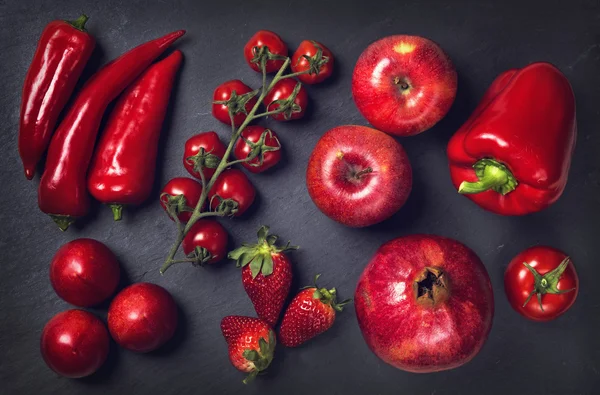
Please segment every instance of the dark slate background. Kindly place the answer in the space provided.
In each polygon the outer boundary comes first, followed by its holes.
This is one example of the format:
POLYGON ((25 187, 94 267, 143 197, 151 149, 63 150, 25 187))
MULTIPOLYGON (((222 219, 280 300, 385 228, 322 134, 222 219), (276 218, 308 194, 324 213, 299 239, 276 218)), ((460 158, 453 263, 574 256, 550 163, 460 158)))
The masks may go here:
MULTIPOLYGON (((0 281, 0 392, 4 394, 48 393, 65 394, 308 394, 584 394, 597 393, 600 380, 600 313, 598 232, 600 195, 600 7, 598 1, 454 1, 436 2, 414 1, 194 1, 5 1, 0 2, 0 161, 1 266, 0 281), (352 296, 360 272, 381 243, 398 236, 425 231, 455 238, 474 249, 488 268, 496 295, 494 325, 484 349, 470 364, 455 370, 426 375, 411 374, 389 367, 372 354, 363 342, 352 307, 339 315, 333 330, 298 349, 279 350, 269 375, 246 387, 241 382, 243 375, 230 366, 218 325, 222 316, 254 313, 241 285, 240 273, 230 261, 204 270, 181 265, 160 276, 157 270, 170 246, 176 231, 157 203, 158 190, 170 177, 187 175, 180 162, 185 139, 200 131, 215 130, 227 139, 228 129, 210 116, 211 91, 221 82, 236 77, 255 87, 261 78, 245 65, 241 51, 247 39, 261 27, 278 32, 293 50, 303 38, 323 41, 336 55, 336 75, 325 85, 309 87, 311 109, 304 120, 287 124, 268 122, 282 137, 286 158, 276 171, 252 177, 260 195, 253 209, 241 219, 223 221, 231 235, 232 245, 254 239, 257 227, 268 223, 275 232, 303 247, 293 254, 295 287, 309 283, 315 273, 322 273, 323 284, 338 286, 341 298, 352 296), (43 27, 52 19, 74 19, 83 11, 91 17, 87 26, 98 44, 85 75, 136 45, 176 29, 186 28, 188 33, 176 46, 186 55, 164 126, 154 197, 141 207, 127 210, 123 222, 113 223, 109 210, 96 204, 88 217, 64 233, 36 207, 38 177, 32 182, 25 181, 16 149, 21 84, 43 27), (459 74, 458 98, 446 118, 426 133, 402 140, 414 169, 414 191, 404 208, 387 222, 365 229, 350 229, 329 220, 315 208, 306 191, 304 173, 309 154, 321 134, 340 124, 366 124, 352 102, 350 83, 353 66, 361 51, 376 38, 403 33, 421 35, 437 41, 453 59, 459 74), (453 191, 444 150, 450 135, 463 123, 497 73, 540 60, 552 61, 568 76, 576 94, 579 134, 569 182, 562 198, 546 211, 518 219, 487 213, 453 191), (171 292, 181 308, 181 322, 175 339, 159 351, 143 356, 112 347, 108 362, 97 374, 83 380, 62 379, 48 369, 39 355, 39 337, 45 322, 55 314, 71 307, 56 296, 48 280, 48 264, 62 243, 81 237, 92 237, 105 243, 118 255, 128 282, 144 281, 159 283, 171 292), (573 308, 561 318, 546 324, 528 322, 509 307, 503 291, 503 272, 510 259, 526 247, 540 243, 558 247, 571 255, 581 279, 581 291, 573 308)), ((105 318, 106 306, 93 311, 105 318)))

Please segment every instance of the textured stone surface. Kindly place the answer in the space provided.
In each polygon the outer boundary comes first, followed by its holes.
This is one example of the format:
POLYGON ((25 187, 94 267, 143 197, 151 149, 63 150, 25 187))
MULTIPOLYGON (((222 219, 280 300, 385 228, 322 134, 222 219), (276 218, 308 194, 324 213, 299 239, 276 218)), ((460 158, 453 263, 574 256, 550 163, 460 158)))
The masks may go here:
MULTIPOLYGON (((478 394, 593 393, 600 378, 600 348, 598 341, 600 296, 594 280, 600 276, 598 234, 600 195, 600 106, 600 8, 597 1, 476 2, 362 1, 231 1, 213 2, 189 1, 21 1, 0 1, 0 103, 1 217, 0 336, 2 393, 102 394, 304 394, 316 392, 331 394, 478 394), (157 270, 174 238, 174 227, 157 204, 158 189, 171 177, 188 175, 181 164, 183 143, 194 133, 213 129, 226 138, 229 130, 209 115, 212 89, 226 79, 240 78, 253 87, 259 84, 259 75, 248 68, 241 53, 246 40, 261 27, 279 32, 292 49, 305 38, 323 41, 336 55, 335 77, 325 85, 308 87, 312 105, 306 120, 285 124, 266 121, 281 136, 287 160, 268 174, 251 177, 260 192, 256 206, 243 218, 223 221, 231 235, 232 244, 254 239, 256 228, 265 223, 284 239, 303 246, 292 254, 296 287, 310 283, 314 273, 322 273, 322 283, 337 286, 342 298, 352 295, 361 270, 381 243, 400 235, 422 232, 454 237, 474 249, 488 268, 496 296, 496 315, 489 341, 473 362, 457 370, 430 375, 407 374, 386 365, 370 353, 362 339, 352 307, 339 316, 333 330, 296 350, 279 350, 269 375, 246 387, 241 382, 243 375, 230 366, 218 324, 228 314, 254 314, 241 285, 240 274, 232 262, 202 270, 180 265, 161 277, 157 270), (154 198, 142 207, 125 211, 122 223, 113 223, 109 209, 95 205, 90 216, 63 233, 36 207, 38 177, 30 183, 24 178, 16 147, 20 89, 43 25, 55 18, 76 18, 82 10, 91 16, 87 26, 98 42, 87 77, 102 64, 142 42, 182 27, 189 31, 177 46, 186 56, 163 132, 154 198), (311 204, 303 177, 310 152, 321 134, 337 124, 366 124, 352 102, 350 82, 354 61, 369 43, 383 36, 401 33, 423 35, 440 43, 456 64, 459 77, 458 97, 448 116, 431 131, 401 141, 414 165, 414 190, 405 207, 390 220, 367 229, 348 229, 327 219, 311 204), (544 212, 521 218, 502 217, 484 211, 453 191, 444 152, 449 137, 464 121, 496 74, 538 60, 547 60, 558 66, 571 80, 577 99, 579 137, 569 182, 561 200, 544 212), (112 347, 108 363, 95 375, 82 381, 59 378, 44 365, 39 353, 39 337, 45 322, 58 312, 70 307, 54 294, 48 278, 49 259, 64 242, 80 237, 91 237, 106 243, 118 256, 130 282, 143 280, 157 283, 170 290, 181 308, 181 324, 175 340, 158 352, 142 356, 112 347), (503 272, 510 259, 521 250, 536 243, 550 244, 571 254, 581 278, 581 292, 571 311, 553 323, 539 324, 527 321, 512 311, 503 294, 503 272)), ((93 310, 105 318, 106 307, 93 310)))

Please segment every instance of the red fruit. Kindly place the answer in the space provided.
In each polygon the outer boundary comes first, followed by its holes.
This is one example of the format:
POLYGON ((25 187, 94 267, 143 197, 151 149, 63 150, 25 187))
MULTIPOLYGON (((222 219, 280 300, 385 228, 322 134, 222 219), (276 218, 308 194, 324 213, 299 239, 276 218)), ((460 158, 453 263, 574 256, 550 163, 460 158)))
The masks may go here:
POLYGON ((82 238, 67 243, 60 248, 52 259, 50 266, 50 281, 57 295, 68 303, 82 307, 97 305, 112 295, 118 286, 120 275, 120 269, 117 259, 110 249, 100 242, 92 239, 82 238))
POLYGON ((244 56, 246 61, 251 68, 257 72, 261 72, 261 68, 260 61, 261 57, 266 56, 265 69, 267 73, 275 72, 279 70, 283 64, 288 53, 287 47, 281 38, 274 32, 266 30, 260 30, 251 37, 244 47, 244 56))
POLYGON ((234 148, 234 154, 237 159, 245 159, 254 154, 254 158, 248 162, 243 162, 242 166, 252 173, 261 173, 276 165, 281 160, 281 145, 277 134, 273 131, 258 125, 249 126, 242 131, 241 137, 237 142, 234 148))
POLYGON ((112 337, 120 346, 132 351, 145 353, 157 349, 172 337, 176 329, 178 316, 177 307, 170 293, 158 285, 147 283, 136 283, 122 290, 113 300, 108 310, 108 326, 112 337))
POLYGON ((291 61, 291 68, 293 72, 300 72, 310 70, 308 74, 302 74, 297 76, 298 80, 307 84, 316 84, 321 82, 330 77, 333 72, 334 62, 334 58, 330 50, 322 44, 318 42, 310 40, 305 40, 300 43, 298 48, 293 55, 291 61))
POLYGON ((228 345, 229 356, 230 360, 234 367, 241 371, 249 374, 243 382, 246 384, 252 380, 262 371, 266 370, 272 361, 276 344, 276 339, 274 333, 267 323, 260 319, 240 316, 228 316, 223 318, 221 325, 222 333, 228 345))
POLYGON ((355 304, 358 321, 364 338, 370 349, 383 360, 396 368, 412 372, 432 372, 456 368, 468 362, 480 351, 488 336, 492 323, 494 308, 493 292, 487 271, 477 256, 463 244, 451 239, 429 235, 414 235, 395 239, 381 246, 361 275, 355 294, 355 304))
POLYGON ((284 315, 279 334, 279 339, 282 345, 289 347, 296 347, 324 332, 331 328, 335 320, 336 311, 341 312, 344 306, 352 301, 349 299, 339 303, 336 302, 336 289, 317 288, 316 282, 320 275, 315 276, 315 286, 305 288, 296 295, 290 304, 284 315))
POLYGON ((176 214, 181 222, 187 222, 191 217, 192 213, 198 202, 202 193, 202 185, 198 182, 192 179, 183 177, 177 177, 172 179, 165 185, 161 191, 160 200, 160 204, 172 220, 176 214), (170 214, 169 210, 173 211, 170 214))
POLYGON ((279 121, 286 121, 303 118, 308 105, 308 95, 302 84, 291 78, 286 78, 278 82, 265 96, 263 103, 266 107, 268 112, 275 111, 281 108, 281 112, 271 115, 271 119, 279 121))
POLYGON ((82 310, 68 310, 55 315, 45 326, 42 333, 40 346, 43 359, 52 370, 63 376, 71 378, 78 378, 88 376, 95 372, 105 362, 109 349, 109 336, 104 324, 94 315, 82 310))
POLYGON ((425 38, 414 36, 397 35, 387 37, 373 43, 360 55, 354 70, 352 82, 352 91, 355 103, 362 114, 374 127, 387 133, 402 136, 411 136, 422 132, 432 127, 447 114, 455 98, 457 87, 457 74, 449 57, 437 44, 425 38))
POLYGON ((269 235, 269 227, 263 225, 258 232, 258 244, 245 244, 229 253, 228 257, 237 261, 237 267, 242 267, 242 283, 255 308, 257 315, 271 326, 276 324, 291 287, 292 275, 290 260, 284 252, 299 248, 288 244, 282 247, 275 246, 278 238, 274 235, 269 235))
POLYGON ((184 167, 190 175, 200 180, 202 179, 200 172, 202 170, 206 181, 210 180, 226 151, 226 146, 220 141, 219 136, 213 131, 197 134, 186 141, 185 146, 183 160, 184 167))
POLYGON ((512 307, 523 316, 535 321, 551 321, 564 313, 574 304, 579 288, 579 280, 574 266, 567 255, 561 251, 551 247, 541 246, 536 246, 527 249, 516 256, 509 264, 505 272, 504 283, 507 297, 512 307))
POLYGON ((238 127, 246 120, 247 115, 252 109, 257 102, 256 93, 248 86, 239 80, 232 80, 223 83, 216 88, 213 95, 212 115, 218 120, 228 125, 231 125, 231 119, 229 113, 230 106, 233 111, 234 125, 238 127))
POLYGON ((347 226, 358 227, 369 226, 387 219, 401 208, 407 199, 412 187, 412 172, 409 160, 402 146, 391 137, 374 129, 361 126, 348 125, 334 128, 321 137, 310 157, 307 170, 306 180, 309 194, 315 204, 325 215, 347 226))
POLYGON ((186 235, 182 243, 183 252, 188 256, 197 259, 196 263, 200 265, 217 263, 227 255, 227 248, 228 236, 227 232, 219 222, 212 220, 200 219, 194 224, 186 235))
POLYGON ((254 201, 256 194, 254 187, 246 175, 241 170, 235 169, 224 170, 220 175, 209 192, 209 196, 211 208, 216 211, 221 211, 234 216, 240 216, 251 206, 254 201))

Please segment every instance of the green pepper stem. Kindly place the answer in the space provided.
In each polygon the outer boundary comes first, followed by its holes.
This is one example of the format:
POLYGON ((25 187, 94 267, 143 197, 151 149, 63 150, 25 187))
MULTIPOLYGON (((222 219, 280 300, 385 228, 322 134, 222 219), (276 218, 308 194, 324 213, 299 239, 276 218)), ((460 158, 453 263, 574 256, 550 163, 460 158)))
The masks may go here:
POLYGON ((83 14, 75 20, 71 21, 67 21, 70 25, 77 29, 81 31, 85 31, 85 25, 86 23, 89 18, 87 15, 83 14))
POLYGON ((492 159, 482 159, 474 164, 473 167, 478 178, 478 181, 474 182, 463 181, 459 187, 458 192, 462 194, 474 194, 484 192, 489 190, 493 190, 504 195, 514 190, 518 183, 508 168, 504 165, 492 159))
POLYGON ((66 231, 71 224, 75 222, 76 218, 74 217, 69 216, 65 215, 56 215, 50 214, 50 216, 56 224, 57 224, 61 231, 66 231))
POLYGON ((113 215, 114 222, 115 221, 120 221, 122 218, 122 213, 123 205, 119 204, 109 204, 107 205, 111 208, 113 215))

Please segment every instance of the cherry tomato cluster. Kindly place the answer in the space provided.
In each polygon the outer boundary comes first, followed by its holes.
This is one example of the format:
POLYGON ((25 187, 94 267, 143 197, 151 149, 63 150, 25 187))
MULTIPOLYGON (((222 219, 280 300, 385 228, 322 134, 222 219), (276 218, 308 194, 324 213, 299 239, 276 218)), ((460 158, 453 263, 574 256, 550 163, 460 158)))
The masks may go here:
MULTIPOLYGON (((212 114, 218 121, 236 128, 242 128, 236 141, 232 141, 230 150, 213 130, 192 136, 184 145, 183 164, 188 173, 196 179, 182 177, 172 178, 162 190, 159 202, 173 220, 177 219, 180 224, 190 221, 203 193, 203 185, 207 186, 206 199, 207 204, 198 208, 201 212, 206 209, 221 216, 242 216, 254 202, 256 193, 254 186, 243 171, 230 167, 232 163, 239 164, 251 173, 261 173, 277 165, 282 156, 280 139, 276 132, 260 125, 250 124, 247 118, 258 103, 258 92, 236 78, 223 83, 216 88, 213 95, 212 114), (215 174, 222 163, 227 164, 228 169, 220 169, 214 181, 215 174), (228 163, 228 152, 232 152, 235 160, 228 163)), ((289 63, 292 73, 278 80, 261 96, 262 116, 268 116, 277 121, 288 121, 302 118, 306 112, 309 99, 303 84, 317 84, 330 77, 333 71, 334 61, 331 51, 322 44, 309 40, 302 41, 292 58, 288 60, 288 48, 281 38, 271 31, 261 30, 251 37, 244 48, 244 58, 252 69, 263 74, 278 72, 283 73, 282 67, 289 63)), ((228 235, 223 226, 213 219, 196 218, 183 236, 181 244, 187 259, 182 260, 200 265, 216 263, 226 255, 228 235)))

